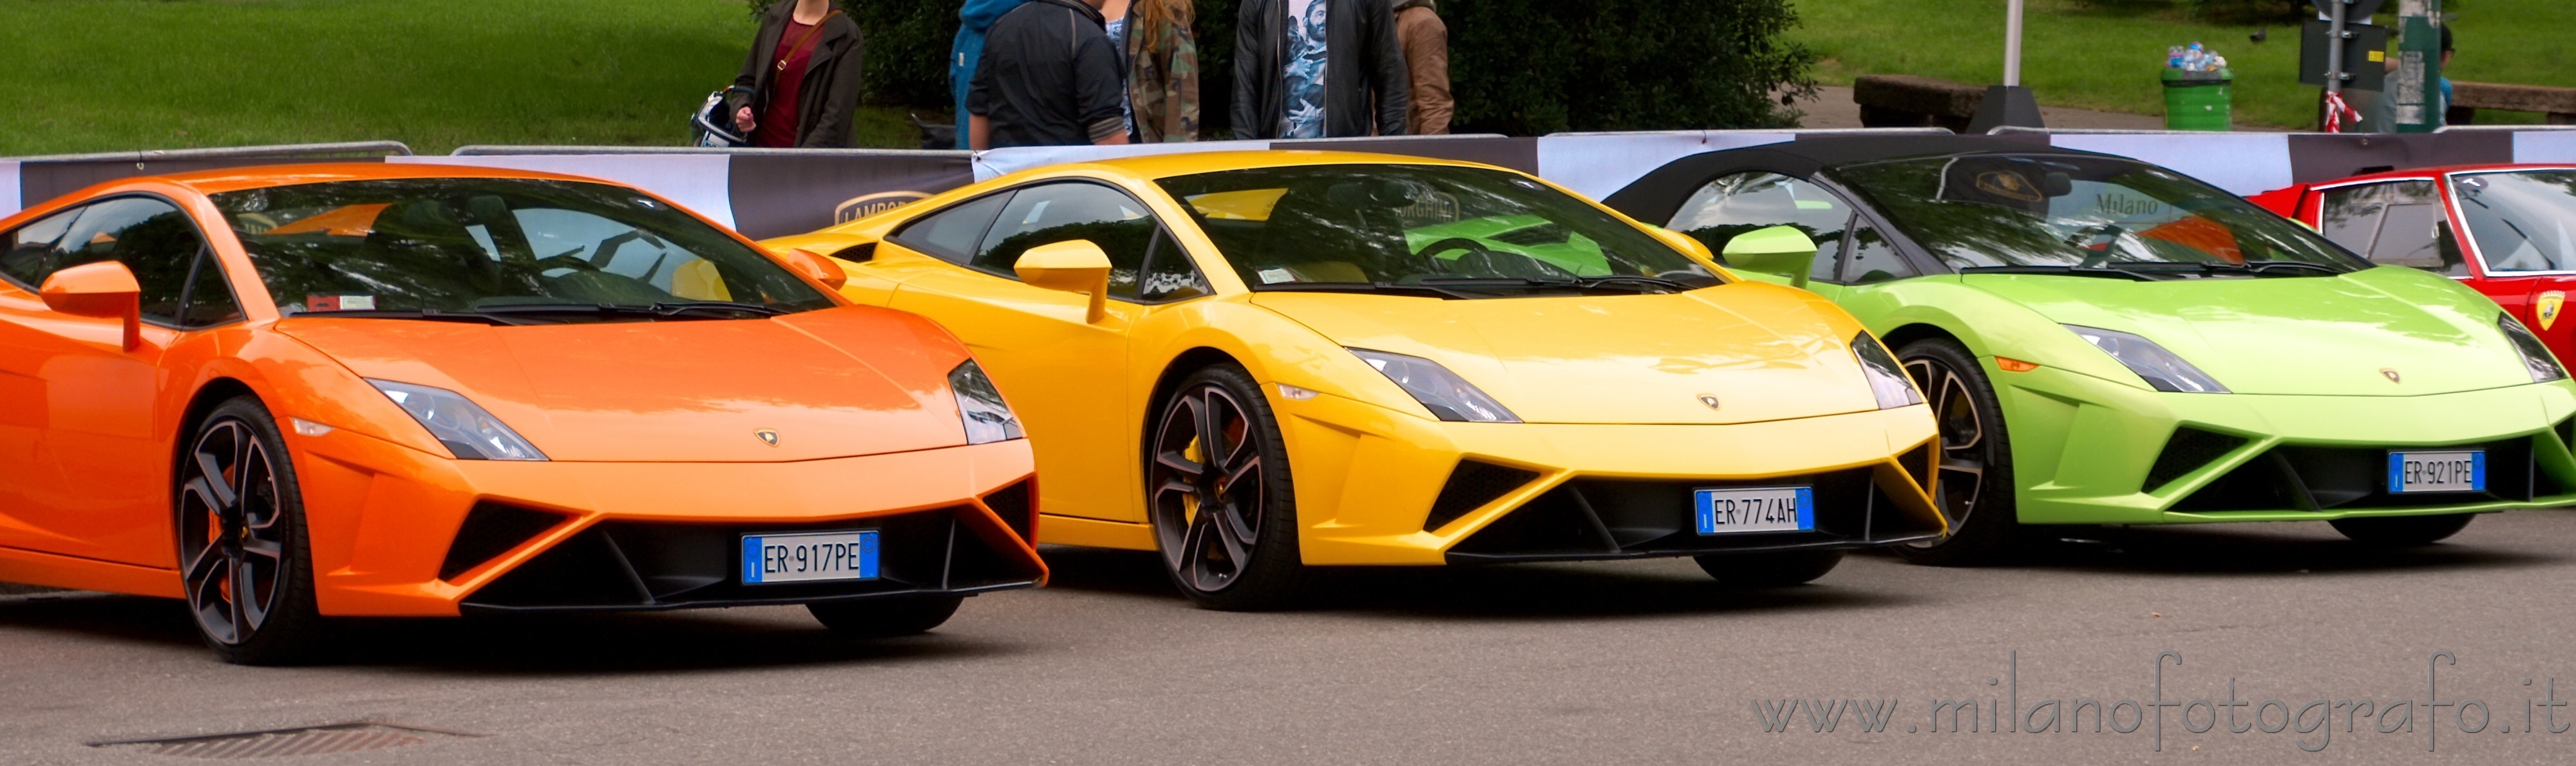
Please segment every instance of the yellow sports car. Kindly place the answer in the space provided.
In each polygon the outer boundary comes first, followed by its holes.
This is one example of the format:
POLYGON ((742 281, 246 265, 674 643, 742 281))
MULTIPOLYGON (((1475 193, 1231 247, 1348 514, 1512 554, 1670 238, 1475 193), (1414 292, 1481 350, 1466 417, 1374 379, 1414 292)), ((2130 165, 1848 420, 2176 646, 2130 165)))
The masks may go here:
MULTIPOLYGON (((1718 580, 1749 586, 1797 584, 1825 574, 1847 549, 1937 538, 1945 528, 1926 491, 1933 468, 1934 417, 1892 356, 1846 312, 1812 293, 1734 278, 1696 240, 1639 223, 1533 177, 1487 165, 1319 151, 1186 154, 1044 168, 979 183, 827 230, 765 242, 842 260, 851 299, 931 316, 965 341, 1018 412, 989 414, 998 427, 1026 428, 1039 468, 1041 542, 1159 551, 1179 588, 1203 607, 1265 609, 1294 597, 1312 565, 1394 565, 1693 556, 1718 580)), ((1815 243, 1785 229, 1729 246, 1736 262, 1814 256, 1815 243)))

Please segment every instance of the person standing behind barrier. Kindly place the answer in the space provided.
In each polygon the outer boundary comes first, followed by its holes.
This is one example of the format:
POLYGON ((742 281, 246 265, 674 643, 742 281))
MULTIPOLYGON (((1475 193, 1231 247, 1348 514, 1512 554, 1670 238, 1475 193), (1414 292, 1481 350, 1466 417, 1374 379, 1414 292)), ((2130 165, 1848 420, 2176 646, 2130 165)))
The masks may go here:
POLYGON ((970 147, 979 150, 1002 147, 1128 143, 1128 131, 1121 109, 1124 93, 1119 53, 1110 40, 1099 8, 1106 0, 1032 0, 1002 16, 990 29, 969 97, 970 147))
POLYGON ((1128 89, 1135 140, 1144 143, 1198 141, 1200 120, 1198 50, 1192 29, 1194 13, 1190 0, 1134 0, 1128 19, 1125 49, 1128 63, 1128 89))
POLYGON ((956 134, 956 149, 971 149, 970 118, 968 102, 975 73, 990 29, 999 18, 1029 0, 967 0, 960 11, 960 27, 953 41, 949 71, 955 107, 956 134))
POLYGON ((852 146, 852 120, 860 87, 864 41, 856 24, 825 0, 780 0, 764 12, 755 43, 734 85, 751 90, 751 96, 732 96, 735 126, 750 136, 752 146, 776 148, 846 148, 852 146))
POLYGON ((1448 135, 1454 107, 1448 70, 1447 32, 1444 21, 1437 15, 1433 0, 1399 0, 1395 6, 1395 24, 1411 80, 1411 100, 1407 133, 1414 135, 1448 135))
POLYGON ((1314 138, 1404 134, 1409 115, 1410 81, 1388 0, 1243 0, 1237 21, 1232 125, 1237 138, 1314 138))

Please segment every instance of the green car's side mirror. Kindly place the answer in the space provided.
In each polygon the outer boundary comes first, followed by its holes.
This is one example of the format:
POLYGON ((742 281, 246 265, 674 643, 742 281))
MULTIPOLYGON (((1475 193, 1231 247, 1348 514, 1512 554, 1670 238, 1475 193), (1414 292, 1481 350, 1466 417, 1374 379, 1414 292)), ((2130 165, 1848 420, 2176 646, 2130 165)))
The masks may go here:
POLYGON ((1728 265, 1741 270, 1787 277, 1791 286, 1802 288, 1807 286, 1813 262, 1818 255, 1819 247, 1806 233, 1792 226, 1775 226, 1740 234, 1727 242, 1723 254, 1728 265))

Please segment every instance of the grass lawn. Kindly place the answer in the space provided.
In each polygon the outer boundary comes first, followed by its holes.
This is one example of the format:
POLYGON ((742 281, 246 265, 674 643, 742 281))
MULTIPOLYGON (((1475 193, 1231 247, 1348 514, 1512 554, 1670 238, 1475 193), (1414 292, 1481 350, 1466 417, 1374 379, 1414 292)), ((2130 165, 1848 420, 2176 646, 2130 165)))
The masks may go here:
MULTIPOLYGON (((2313 127, 2317 88, 2297 84, 2298 26, 2272 24, 2267 43, 2249 42, 2256 24, 2205 24, 2189 20, 2180 3, 2157 0, 2029 0, 2025 21, 2023 78, 2045 105, 2160 115, 2163 101, 2158 79, 2168 46, 2199 41, 2228 58, 2236 75, 2235 106, 2238 123, 2284 127, 2313 127)), ((1916 74, 1973 83, 2001 82, 2004 0, 1794 0, 1804 24, 1791 34, 1827 58, 1818 75, 1827 83, 1846 84, 1860 74, 1916 74)), ((2450 0, 2444 10, 2455 14, 2456 56, 2448 75, 2456 80, 2576 87, 2576 60, 2567 55, 2568 34, 2576 28, 2576 3, 2568 0, 2450 0)), ((2537 122, 2538 116, 2481 111, 2479 122, 2537 122)), ((2393 25, 2393 13, 2382 12, 2379 22, 2393 25)))
MULTIPOLYGON (((0 113, 0 156, 192 147, 387 139, 404 141, 421 154, 442 154, 463 144, 673 145, 686 143, 686 116, 740 67, 756 27, 738 0, 0 0, 0 91, 13 103, 0 113)), ((915 144, 899 110, 863 110, 857 136, 864 145, 908 147, 915 144)))

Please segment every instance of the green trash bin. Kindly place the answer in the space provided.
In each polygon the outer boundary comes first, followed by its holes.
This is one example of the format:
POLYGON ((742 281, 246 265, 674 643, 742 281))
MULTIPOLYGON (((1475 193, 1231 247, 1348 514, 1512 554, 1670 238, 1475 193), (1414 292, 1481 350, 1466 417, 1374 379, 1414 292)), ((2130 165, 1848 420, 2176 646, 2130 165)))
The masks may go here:
POLYGON ((2166 67, 2162 75, 2166 104, 2165 127, 2169 130, 2218 131, 2232 131, 2232 71, 2225 69, 2207 72, 2194 72, 2166 67))

